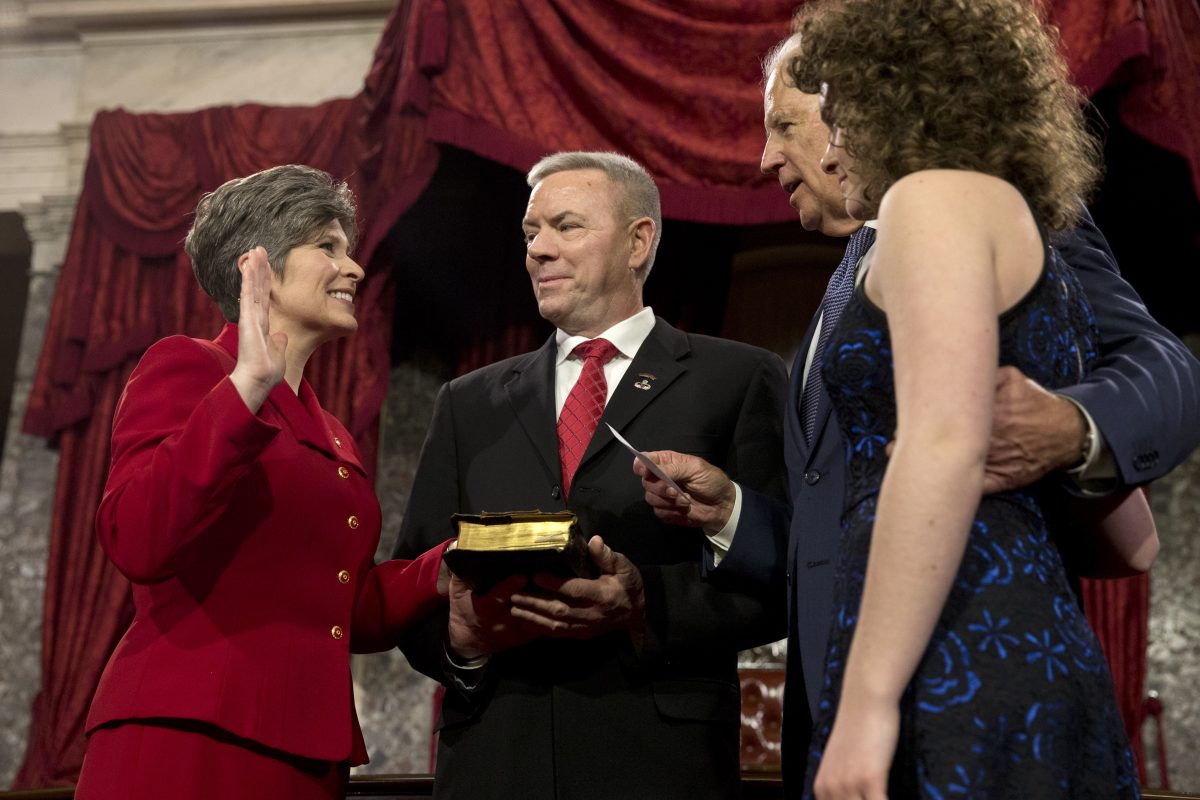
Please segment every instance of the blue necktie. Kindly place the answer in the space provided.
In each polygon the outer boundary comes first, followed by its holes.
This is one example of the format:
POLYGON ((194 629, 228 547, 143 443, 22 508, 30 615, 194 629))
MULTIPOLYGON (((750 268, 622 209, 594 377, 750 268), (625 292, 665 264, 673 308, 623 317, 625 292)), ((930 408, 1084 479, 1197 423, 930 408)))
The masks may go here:
POLYGON ((850 237, 844 257, 831 277, 820 308, 821 318, 821 330, 802 394, 799 411, 806 443, 811 445, 815 429, 818 401, 823 385, 821 370, 823 357, 829 339, 854 290, 857 263, 874 242, 875 232, 874 228, 864 226, 850 237))

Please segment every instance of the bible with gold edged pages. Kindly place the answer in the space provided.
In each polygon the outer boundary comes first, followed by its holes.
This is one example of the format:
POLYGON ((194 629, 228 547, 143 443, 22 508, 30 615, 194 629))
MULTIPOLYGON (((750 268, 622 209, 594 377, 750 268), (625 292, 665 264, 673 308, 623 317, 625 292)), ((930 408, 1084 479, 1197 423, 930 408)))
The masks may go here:
POLYGON ((503 579, 516 574, 552 573, 569 577, 594 577, 596 573, 584 537, 572 512, 513 511, 453 515, 458 537, 457 548, 445 552, 444 558, 450 569, 478 592, 486 592, 503 579))

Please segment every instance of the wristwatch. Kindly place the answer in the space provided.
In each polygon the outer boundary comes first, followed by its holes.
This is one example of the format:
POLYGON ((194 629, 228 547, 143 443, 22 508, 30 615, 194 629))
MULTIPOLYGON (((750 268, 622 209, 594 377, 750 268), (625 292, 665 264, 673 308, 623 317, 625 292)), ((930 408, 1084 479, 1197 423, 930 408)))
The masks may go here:
POLYGON ((1068 473, 1078 474, 1082 472, 1088 464, 1096 443, 1096 438, 1095 431, 1092 425, 1085 419, 1084 421, 1085 427, 1084 435, 1081 443, 1079 460, 1076 465, 1067 470, 1068 473))

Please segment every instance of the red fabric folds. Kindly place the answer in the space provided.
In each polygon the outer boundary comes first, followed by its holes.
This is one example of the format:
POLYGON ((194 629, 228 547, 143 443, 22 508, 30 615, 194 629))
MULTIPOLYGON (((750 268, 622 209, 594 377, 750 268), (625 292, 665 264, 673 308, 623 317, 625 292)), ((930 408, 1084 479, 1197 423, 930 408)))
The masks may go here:
POLYGON ((1125 80, 1120 74, 1128 69, 1128 62, 1145 56, 1150 50, 1150 43, 1142 12, 1143 0, 1112 0, 1106 3, 1084 2, 1077 0, 1053 0, 1049 4, 1049 17, 1059 27, 1065 53, 1075 82, 1090 95, 1113 82, 1125 80))
POLYGON ((1074 79, 1089 95, 1110 86, 1120 93, 1119 112, 1125 125, 1154 144, 1182 156, 1189 166, 1195 191, 1200 196, 1200 114, 1195 110, 1200 108, 1200 3, 1195 0, 1050 0, 1050 18, 1060 27, 1064 47, 1074 79))
POLYGON ((1121 99, 1120 114, 1129 128, 1157 146, 1183 156, 1189 166, 1194 190, 1200 197, 1200 3, 1195 0, 1147 0, 1144 4, 1146 26, 1151 44, 1146 63, 1141 65, 1142 74, 1131 83, 1121 99))
POLYGON ((1141 733, 1146 714, 1145 703, 1146 654, 1148 641, 1149 589, 1149 574, 1114 580, 1082 580, 1085 611, 1096 632, 1106 656, 1116 689, 1118 705, 1135 757, 1140 782, 1146 784, 1145 756, 1141 733))
POLYGON ((653 173, 663 189, 664 215, 695 221, 736 224, 790 220, 792 213, 757 167, 762 146, 761 55, 788 32, 793 0, 747 3, 690 0, 669 4, 644 0, 602 3, 579 0, 497 3, 446 0, 446 14, 429 20, 425 41, 432 68, 441 68, 432 81, 428 134, 431 139, 459 146, 522 170, 550 151, 573 149, 616 150, 634 155, 653 173), (441 19, 445 19, 444 46, 439 38, 441 19))

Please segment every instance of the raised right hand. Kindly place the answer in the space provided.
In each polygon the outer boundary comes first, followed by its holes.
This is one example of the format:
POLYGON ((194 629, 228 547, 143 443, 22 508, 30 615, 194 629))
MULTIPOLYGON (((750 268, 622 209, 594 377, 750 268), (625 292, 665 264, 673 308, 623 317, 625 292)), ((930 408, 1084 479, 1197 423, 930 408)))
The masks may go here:
POLYGON ((646 454, 673 480, 688 494, 681 495, 652 473, 635 458, 633 470, 642 480, 646 500, 658 518, 670 524, 701 528, 713 532, 721 530, 728 521, 732 512, 736 495, 733 483, 723 471, 697 456, 670 451, 655 451, 646 454))
POLYGON ((269 333, 269 314, 271 298, 271 271, 265 247, 257 246, 239 258, 238 267, 241 273, 238 332, 238 356, 236 365, 230 377, 240 395, 252 413, 256 413, 271 391, 284 378, 287 335, 281 332, 269 333))

